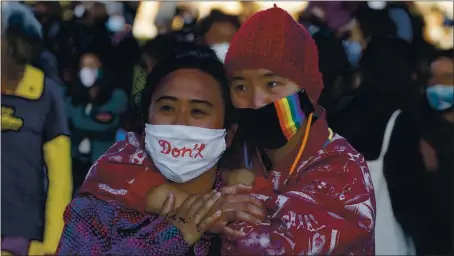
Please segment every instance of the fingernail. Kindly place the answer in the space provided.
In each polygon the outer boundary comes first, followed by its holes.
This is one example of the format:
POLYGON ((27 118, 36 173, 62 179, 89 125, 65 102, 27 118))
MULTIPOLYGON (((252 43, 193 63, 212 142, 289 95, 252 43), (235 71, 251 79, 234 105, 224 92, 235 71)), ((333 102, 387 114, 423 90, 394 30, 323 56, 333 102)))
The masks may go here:
POLYGON ((215 196, 218 197, 222 196, 221 195, 221 193, 220 192, 216 192, 215 196))
POLYGON ((259 219, 257 219, 256 222, 256 224, 261 224, 263 222, 259 219))
POLYGON ((170 191, 168 195, 169 199, 173 199, 173 193, 171 192, 170 191))
POLYGON ((239 235, 241 236, 245 236, 247 234, 245 232, 241 231, 239 231, 239 235))
POLYGON ((218 191, 215 189, 213 189, 212 192, 214 192, 214 193, 218 191))
POLYGON ((215 216, 217 217, 221 216, 222 212, 223 211, 218 210, 217 212, 216 210, 215 216))

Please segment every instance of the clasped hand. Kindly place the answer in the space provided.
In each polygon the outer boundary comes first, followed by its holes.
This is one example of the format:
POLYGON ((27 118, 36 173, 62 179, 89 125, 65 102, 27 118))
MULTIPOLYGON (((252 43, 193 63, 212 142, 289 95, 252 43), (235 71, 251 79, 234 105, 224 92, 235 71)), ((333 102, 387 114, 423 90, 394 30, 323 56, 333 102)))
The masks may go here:
POLYGON ((251 195, 246 193, 251 192, 252 187, 241 184, 234 185, 222 188, 219 192, 214 191, 204 195, 194 195, 187 197, 180 207, 176 209, 175 204, 175 196, 170 192, 160 212, 161 216, 165 216, 181 231, 186 242, 191 245, 198 241, 204 233, 222 234, 236 237, 245 235, 241 232, 228 228, 228 224, 234 221, 243 221, 254 225, 261 222, 265 216, 265 208, 262 201, 251 195))

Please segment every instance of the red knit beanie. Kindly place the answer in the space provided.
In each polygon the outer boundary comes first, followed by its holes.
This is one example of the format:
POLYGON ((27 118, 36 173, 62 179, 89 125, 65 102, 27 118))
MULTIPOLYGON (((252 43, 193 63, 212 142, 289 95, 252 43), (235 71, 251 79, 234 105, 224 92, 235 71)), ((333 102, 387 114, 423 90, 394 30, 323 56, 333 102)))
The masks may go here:
POLYGON ((232 40, 227 54, 225 60, 226 69, 229 75, 238 70, 245 69, 268 69, 280 76, 284 77, 293 81, 306 91, 313 103, 317 103, 323 87, 322 75, 319 71, 318 54, 317 48, 315 43, 311 36, 303 26, 298 23, 284 10, 275 6, 272 8, 258 12, 245 21, 232 40))

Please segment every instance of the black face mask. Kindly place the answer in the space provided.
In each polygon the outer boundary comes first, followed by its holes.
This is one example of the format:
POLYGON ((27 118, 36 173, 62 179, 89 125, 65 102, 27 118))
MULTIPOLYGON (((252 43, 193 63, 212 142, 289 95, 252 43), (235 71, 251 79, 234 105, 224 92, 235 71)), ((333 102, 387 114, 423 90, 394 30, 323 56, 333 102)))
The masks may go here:
POLYGON ((315 109, 309 98, 304 90, 278 100, 259 109, 237 109, 239 116, 239 127, 244 132, 247 139, 252 141, 262 148, 269 149, 275 149, 284 146, 295 134, 303 124, 308 115, 314 111, 315 109))

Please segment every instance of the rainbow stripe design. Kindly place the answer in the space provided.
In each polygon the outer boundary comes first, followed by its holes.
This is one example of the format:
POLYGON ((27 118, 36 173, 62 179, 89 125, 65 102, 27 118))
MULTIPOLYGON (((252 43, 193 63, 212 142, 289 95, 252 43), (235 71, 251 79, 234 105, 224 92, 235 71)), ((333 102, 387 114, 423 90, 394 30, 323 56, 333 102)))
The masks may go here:
POLYGON ((274 102, 274 103, 280 124, 281 129, 285 137, 289 140, 298 130, 302 126, 305 116, 301 108, 300 99, 299 100, 300 93, 296 93, 287 97, 286 97, 274 102))

